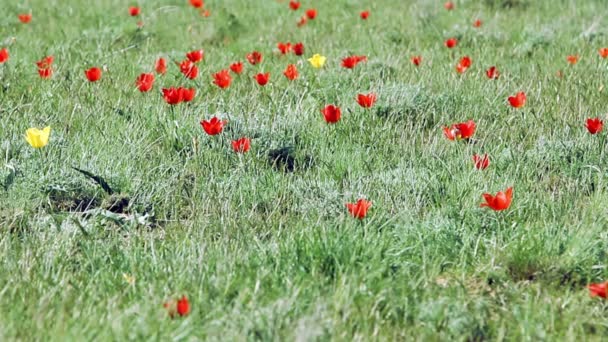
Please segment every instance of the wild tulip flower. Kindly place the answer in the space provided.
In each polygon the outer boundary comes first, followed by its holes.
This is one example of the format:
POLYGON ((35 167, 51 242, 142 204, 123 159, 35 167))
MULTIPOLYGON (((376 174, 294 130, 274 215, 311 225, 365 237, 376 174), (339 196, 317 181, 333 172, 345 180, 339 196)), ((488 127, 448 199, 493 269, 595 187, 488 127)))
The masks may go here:
POLYGON ((172 88, 168 88, 162 89, 163 96, 165 101, 170 105, 174 105, 178 104, 183 101, 183 92, 181 88, 177 88, 171 87, 172 88))
POLYGON ((315 68, 319 68, 323 67, 326 61, 326 57, 319 54, 315 54, 310 58, 308 59, 309 63, 315 68))
POLYGON ((177 300, 178 301, 172 300, 163 304, 163 305, 167 311, 170 317, 173 318, 177 315, 182 317, 187 316, 190 312, 190 304, 186 296, 182 296, 182 298, 177 300))
POLYGON ((96 82, 101 79, 102 74, 102 70, 101 69, 96 67, 93 67, 85 71, 85 75, 89 82, 96 82))
POLYGON ((342 61, 342 67, 349 69, 352 69, 358 65, 358 63, 365 61, 368 58, 365 56, 348 56, 350 57, 343 58, 342 61))
POLYGON ((603 58, 608 58, 608 48, 600 48, 599 51, 600 56, 603 58))
POLYGON ((187 78, 192 80, 197 78, 198 74, 199 71, 197 66, 192 62, 190 60, 186 59, 180 63, 180 70, 183 75, 187 78))
POLYGON ((459 140, 463 139, 466 140, 471 138, 474 134, 476 129, 476 124, 472 119, 466 122, 453 124, 451 127, 444 127, 443 132, 447 139, 452 140, 459 140))
POLYGON ((159 74, 165 74, 167 69, 166 60, 162 57, 158 59, 155 64, 155 71, 159 74))
POLYGON ((257 51, 254 51, 248 54, 247 54, 246 58, 250 64, 254 65, 262 63, 263 57, 261 53, 257 51))
POLYGON ((43 69, 38 69, 39 76, 44 79, 48 79, 52 77, 53 73, 53 71, 51 67, 43 69))
POLYGON ((0 50, 0 64, 4 63, 8 61, 10 56, 8 50, 5 48, 1 49, 0 50))
POLYGON ((270 77, 270 73, 258 73, 258 74, 254 76, 254 78, 260 86, 265 86, 269 81, 270 77))
POLYGON ((330 124, 334 124, 338 122, 340 120, 341 114, 341 109, 338 107, 332 104, 333 105, 328 105, 320 111, 323 115, 326 122, 330 124))
POLYGON ((190 5, 191 5, 196 8, 202 8, 204 5, 204 1, 202 0, 190 0, 190 5))
POLYGON ((287 78, 292 81, 298 78, 299 75, 298 72, 296 65, 292 64, 289 64, 286 68, 286 69, 283 73, 286 77, 287 78))
POLYGON ((212 136, 220 134, 223 130, 224 125, 226 125, 228 121, 224 120, 220 120, 218 117, 214 117, 207 121, 203 120, 200 123, 203 129, 208 135, 212 136))
POLYGON ((315 9, 309 9, 306 11, 306 15, 308 19, 313 20, 317 17, 317 10, 315 9))
POLYGON ((244 66, 242 62, 237 62, 230 65, 230 70, 236 74, 241 74, 243 70, 243 66, 244 66))
POLYGON ((289 5, 290 9, 294 11, 298 10, 300 8, 301 4, 299 1, 294 0, 290 0, 289 5))
POLYGON ((22 23, 26 24, 30 22, 31 22, 32 18, 32 14, 19 14, 18 17, 19 21, 22 23))
POLYGON ((478 28, 480 28, 482 25, 482 21, 480 19, 476 19, 473 24, 473 27, 478 28))
POLYGON ((364 11, 363 10, 360 14, 360 18, 364 20, 367 20, 368 19, 370 15, 370 11, 368 10, 364 11))
POLYGON ((448 2, 444 3, 444 8, 449 11, 454 9, 454 3, 450 1, 446 1, 448 2))
POLYGON ((591 118, 587 119, 586 123, 586 127, 590 134, 594 135, 602 131, 603 127, 603 121, 598 117, 596 118, 591 118))
POLYGON ((490 163, 489 156, 485 153, 482 157, 476 154, 474 155, 473 156, 473 160, 475 168, 479 170, 484 170, 488 167, 490 163))
POLYGON ((411 62, 416 66, 420 66, 420 65, 422 62, 422 56, 415 56, 411 57, 411 62))
POLYGON ((469 56, 466 56, 462 57, 458 64, 457 63, 456 69, 459 74, 462 74, 467 71, 470 66, 472 65, 472 61, 469 56))
POLYGON ((304 55, 305 51, 304 44, 300 42, 300 43, 295 44, 293 47, 293 51, 295 55, 300 56, 304 55))
POLYGON ((512 200, 513 188, 509 187, 505 192, 500 191, 494 196, 484 192, 483 196, 486 202, 481 204, 480 203, 480 207, 488 207, 495 211, 502 211, 507 209, 510 207, 512 200))
POLYGON ((350 214, 355 218, 360 220, 364 219, 367 215, 368 210, 371 208, 372 204, 371 202, 364 199, 360 199, 355 203, 347 203, 346 206, 350 214))
POLYGON ((52 56, 47 56, 37 62, 36 63, 39 69, 46 69, 51 67, 54 61, 54 57, 52 56))
POLYGON ((444 43, 444 44, 447 48, 451 49, 457 46, 458 42, 459 41, 455 38, 448 38, 444 43))
POLYGON ((247 137, 242 137, 242 138, 232 141, 232 146, 233 150, 237 153, 245 153, 249 151, 250 149, 250 143, 251 145, 250 139, 246 138, 247 137))
POLYGON ((189 314, 190 310, 190 305, 188 300, 186 296, 183 296, 182 298, 177 301, 177 313, 181 316, 185 316, 189 314))
POLYGON ((569 64, 573 65, 577 63, 579 59, 579 56, 577 55, 570 55, 566 58, 569 64))
POLYGON ((129 7, 129 12, 130 16, 136 17, 134 16, 139 16, 141 11, 139 7, 134 6, 130 6, 132 7, 129 7))
POLYGON ((518 92, 515 96, 511 96, 507 98, 511 106, 515 108, 520 108, 524 106, 525 106, 526 100, 526 94, 523 92, 518 92))
POLYGON ((371 93, 366 95, 364 94, 358 94, 357 99, 358 104, 362 107, 365 108, 370 108, 373 106, 377 99, 377 95, 373 93, 371 93))
POLYGON ((188 52, 186 55, 187 59, 191 61, 193 63, 197 63, 203 60, 204 56, 204 51, 202 50, 196 50, 194 51, 188 52))
POLYGON ((34 128, 30 128, 26 130, 25 140, 33 147, 37 149, 45 147, 49 141, 51 131, 51 127, 48 126, 42 129, 34 128))
POLYGON ((306 16, 302 16, 302 18, 301 16, 297 23, 297 27, 301 27, 305 25, 307 22, 307 18, 306 16))
POLYGON ((155 78, 153 73, 143 73, 137 78, 136 83, 136 85, 140 92, 147 92, 151 90, 153 86, 155 79, 155 78))
POLYGON ((590 296, 593 297, 600 297, 605 299, 608 298, 608 281, 601 283, 593 283, 588 285, 588 288, 590 292, 590 296))
POLYGON ((486 72, 486 76, 490 79, 498 79, 500 75, 500 74, 496 66, 491 66, 486 72))
MULTIPOLYGON (((231 83, 232 79, 231 75, 229 70, 224 69, 218 72, 213 75, 214 80, 214 84, 215 84, 222 89, 225 89, 229 87, 231 83)), ((239 71, 242 70, 242 64, 241 62, 241 67, 239 71)), ((234 72, 234 70, 231 65, 231 68, 234 72)))
POLYGON ((191 102, 194 98, 196 94, 196 89, 194 88, 181 88, 180 86, 179 90, 181 93, 181 97, 183 102, 191 102))
POLYGON ((291 51, 292 47, 291 43, 287 42, 288 43, 283 43, 279 42, 277 45, 278 50, 284 55, 289 53, 291 51))

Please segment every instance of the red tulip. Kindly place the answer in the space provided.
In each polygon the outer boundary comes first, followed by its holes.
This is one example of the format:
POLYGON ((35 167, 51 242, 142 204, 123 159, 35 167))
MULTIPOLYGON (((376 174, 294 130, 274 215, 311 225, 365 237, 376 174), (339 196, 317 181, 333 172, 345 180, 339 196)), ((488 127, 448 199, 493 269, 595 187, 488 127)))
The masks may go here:
POLYGON ((369 209, 372 205, 373 204, 369 201, 363 199, 359 199, 356 203, 347 203, 346 206, 348 210, 353 217, 358 219, 361 220, 365 218, 369 209))
POLYGON ((598 117, 596 118, 591 118, 587 119, 586 126, 586 127, 590 134, 594 135, 602 131, 603 127, 603 121, 598 117))
POLYGON ((270 73, 258 73, 258 74, 254 76, 254 78, 260 86, 265 86, 268 82, 270 78, 270 73))
MULTIPOLYGON (((214 81, 215 84, 222 89, 225 89, 229 87, 231 83, 232 79, 229 70, 224 69, 217 73, 213 75, 214 81)), ((240 70, 239 68, 239 74, 242 69, 242 64, 243 63, 239 63, 241 66, 240 70)), ((230 68, 234 71, 235 69, 231 68, 235 65, 233 64, 230 68)))
POLYGON ((327 123, 332 124, 336 123, 340 120, 341 114, 341 110, 339 107, 332 105, 328 105, 323 109, 321 111, 322 115, 323 113, 324 118, 327 123))
POLYGON ((307 23, 307 19, 306 16, 302 16, 302 18, 301 16, 297 23, 297 27, 301 27, 305 25, 307 23))
POLYGON ((491 66, 486 72, 487 77, 490 79, 498 79, 500 75, 499 71, 498 70, 495 66, 491 66))
POLYGON ((447 1, 444 5, 445 9, 448 10, 453 10, 454 8, 454 3, 450 1, 447 1))
POLYGON ((368 59, 367 58, 366 56, 348 56, 350 57, 343 58, 342 61, 342 65, 343 67, 348 69, 352 69, 357 66, 357 64, 368 59))
POLYGON ((189 314, 190 310, 190 305, 188 300, 186 296, 184 296, 179 300, 177 302, 177 313, 181 316, 185 316, 189 314))
POLYGON ((308 19, 313 20, 316 18, 317 14, 317 10, 315 9, 308 9, 306 12, 306 17, 307 15, 308 19))
POLYGON ((358 94, 357 101, 360 106, 364 108, 371 108, 376 101, 377 99, 377 95, 373 93, 371 93, 366 95, 362 94, 358 94))
POLYGON ((198 8, 202 8, 204 5, 204 1, 202 0, 190 0, 190 3, 193 7, 198 8))
POLYGON ((202 50, 197 50, 186 53, 186 57, 193 63, 197 63, 203 60, 204 56, 204 51, 202 50))
POLYGON ((456 69, 459 74, 461 74, 467 71, 467 69, 472 65, 472 61, 469 56, 466 56, 462 57, 458 64, 457 63, 456 69))
MULTIPOLYGON (((233 73, 237 74, 237 75, 242 73, 244 65, 242 62, 234 62, 236 63, 232 63, 229 68, 233 73)), ((228 82, 228 86, 229 84, 231 82, 228 82)))
POLYGON ((476 19, 473 24, 474 27, 477 28, 481 27, 482 25, 482 21, 480 19, 476 19))
POLYGON ((261 63, 263 59, 263 57, 261 53, 257 51, 254 51, 246 55, 246 57, 247 59, 250 64, 255 65, 261 63))
POLYGON ((608 298, 608 281, 601 283, 593 283, 588 285, 588 288, 590 292, 590 296, 593 297, 600 297, 605 299, 608 298))
POLYGON ((579 59, 579 56, 577 55, 570 55, 566 57, 569 64, 573 65, 577 63, 579 59))
POLYGON ((197 78, 198 74, 198 67, 188 59, 186 59, 180 63, 180 70, 183 75, 187 78, 192 80, 197 78))
POLYGON ((456 47, 458 43, 458 40, 455 38, 450 38, 446 40, 444 44, 445 44, 446 47, 451 49, 452 48, 456 47))
POLYGON ((47 68, 41 69, 38 69, 39 76, 44 79, 47 79, 52 77, 53 71, 51 67, 47 68))
POLYGON ((46 57, 45 57, 36 63, 39 69, 46 69, 51 67, 54 61, 54 57, 52 56, 48 56, 46 57))
POLYGON ((4 63, 8 61, 10 56, 8 50, 5 48, 1 49, 0 50, 0 64, 4 63))
POLYGON ((166 62, 166 60, 162 57, 158 59, 155 64, 155 71, 159 74, 165 74, 167 69, 166 62))
POLYGON ((196 94, 196 89, 194 88, 188 88, 190 89, 180 87, 179 90, 181 93, 182 101, 187 102, 191 102, 194 98, 196 94))
POLYGON ((445 136, 450 140, 454 140, 467 139, 471 138, 474 134, 476 129, 476 125, 473 120, 469 120, 469 121, 461 123, 454 124, 450 127, 444 127, 443 130, 445 136))
POLYGON ((281 43, 281 42, 277 44, 277 46, 282 55, 288 54, 291 51, 292 47, 291 43, 281 43))
POLYGON ((153 86, 155 79, 154 74, 152 73, 143 73, 137 78, 136 83, 136 85, 138 88, 140 92, 147 92, 151 90, 153 86))
POLYGON ((511 96, 507 98, 511 106, 515 108, 520 108, 524 106, 526 101, 526 94, 523 92, 518 92, 515 96, 511 96))
POLYGON ((474 164, 476 169, 480 170, 484 170, 485 169, 489 166, 490 162, 489 158, 487 154, 484 154, 484 156, 478 156, 476 153, 473 157, 474 164))
POLYGON ((29 23, 30 22, 32 18, 32 14, 19 14, 18 17, 20 21, 21 22, 25 24, 29 23))
POLYGON ((411 61, 414 65, 419 66, 422 62, 422 56, 413 56, 412 58, 411 56, 411 61))
POLYGON ((599 48, 599 53, 602 58, 607 58, 608 56, 608 48, 601 48, 600 50, 599 48))
POLYGON ((94 67, 85 71, 86 78, 91 82, 95 82, 101 79, 102 74, 102 70, 96 67, 94 67))
POLYGON ((141 11, 140 12, 140 8, 135 6, 131 6, 130 8, 129 6, 129 14, 134 17, 139 15, 141 11))
POLYGON ((302 4, 298 1, 294 0, 290 0, 289 5, 290 8, 295 11, 299 9, 301 5, 302 4))
POLYGON ((232 146, 233 150, 237 153, 245 153, 249 151, 250 149, 250 139, 246 138, 247 137, 242 137, 242 138, 232 141, 232 146))
POLYGON ((212 136, 220 134, 223 130, 224 125, 226 125, 228 121, 224 120, 220 120, 220 119, 216 117, 213 117, 211 120, 207 121, 202 120, 200 123, 205 132, 209 135, 212 136))
POLYGON ((292 81, 298 78, 299 75, 298 72, 296 65, 292 64, 289 64, 283 74, 290 80, 292 80, 292 81))
POLYGON ((293 50, 295 55, 300 56, 304 54, 305 50, 303 43, 299 42, 301 43, 298 43, 293 46, 293 50))
POLYGON ((365 20, 368 19, 369 15, 370 15, 370 11, 368 10, 364 11, 363 10, 360 14, 361 19, 365 20))
POLYGON ((162 89, 164 99, 167 103, 171 105, 175 105, 183 101, 183 93, 182 88, 176 88, 172 87, 167 89, 162 89))
POLYGON ((190 311, 190 304, 186 296, 181 297, 183 298, 176 300, 178 301, 172 300, 163 304, 163 305, 167 310, 170 317, 173 318, 177 315, 176 314, 183 317, 188 315, 190 311))
POLYGON ((500 211, 508 209, 510 207, 512 199, 513 189, 514 188, 510 187, 504 192, 500 191, 494 196, 485 192, 483 196, 486 202, 481 204, 480 203, 480 207, 488 207, 495 211, 500 211))

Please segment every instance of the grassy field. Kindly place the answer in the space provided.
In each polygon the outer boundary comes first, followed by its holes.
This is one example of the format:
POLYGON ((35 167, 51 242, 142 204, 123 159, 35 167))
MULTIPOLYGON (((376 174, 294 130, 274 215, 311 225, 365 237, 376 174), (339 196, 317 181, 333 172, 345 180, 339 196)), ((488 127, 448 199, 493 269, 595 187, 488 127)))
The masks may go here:
POLYGON ((183 0, 140 0, 141 15, 131 18, 126 0, 33 0, 1 4, 0 48, 7 48, 11 57, 0 68, 0 340, 299 340, 471 340, 601 340, 608 335, 608 301, 590 297, 587 285, 608 280, 607 131, 592 136, 585 127, 586 118, 606 117, 608 62, 597 51, 608 45, 607 8, 603 0, 458 0, 449 12, 441 0, 303 1, 300 10, 291 11, 287 1, 207 0, 208 18, 183 0), (143 94, 134 87, 138 74, 152 72, 159 56, 168 60, 167 74, 157 75, 153 90, 143 94), (196 80, 186 79, 175 64, 197 48, 206 51, 196 80), (484 193, 494 194, 513 186, 513 204, 502 212, 480 207, 484 193), (198 93, 192 102, 171 106, 163 100, 162 87, 194 87, 198 93), (473 119, 477 127, 471 140, 446 140, 443 127, 473 119), (240 60, 245 69, 226 90, 214 85, 212 75, 240 60), (28 127, 52 127, 49 145, 33 149, 23 138, 28 127), (185 296, 190 300, 190 315, 171 319, 162 303, 185 296), (198 122, 215 116, 229 121, 220 135, 208 136, 198 122), (351 216, 345 205, 362 198, 373 203, 362 221, 351 216), (51 79, 40 79, 35 62, 52 54, 54 73, 51 79), (330 103, 341 107, 342 119, 334 125, 326 123, 320 111, 330 103), (279 54, 277 42, 304 43, 305 55, 279 54), (368 110, 356 104, 358 93, 377 93, 377 102, 368 110), (248 153, 234 153, 230 141, 243 137, 252 139, 248 153), (368 58, 351 70, 341 67, 341 59, 355 54, 368 58), (524 108, 513 108, 506 99, 523 90, 528 97, 524 108), (90 83, 83 72, 93 66, 103 69, 101 81, 90 83), (477 171, 471 156, 488 153, 489 168, 477 171), (315 70, 307 60, 316 52, 328 58, 324 66, 315 70), (312 6, 319 14, 300 28, 295 23, 312 6), (296 64, 300 77, 291 82, 282 74, 288 64, 296 64), (255 49, 263 54, 262 64, 250 65, 244 57, 255 49), (260 87, 252 77, 259 72, 271 72, 270 84, 260 87), (468 55, 473 63, 463 74, 456 73, 457 62, 468 55), (491 80, 485 74, 489 66, 497 66, 501 77, 491 80), (32 12, 31 23, 19 23, 18 14, 32 12), (459 45, 449 50, 443 41, 456 37, 459 45), (581 56, 575 65, 567 62, 567 55, 581 56), (419 67, 410 62, 412 56, 423 56, 419 67), (371 11, 367 21, 359 18, 362 10, 371 11))

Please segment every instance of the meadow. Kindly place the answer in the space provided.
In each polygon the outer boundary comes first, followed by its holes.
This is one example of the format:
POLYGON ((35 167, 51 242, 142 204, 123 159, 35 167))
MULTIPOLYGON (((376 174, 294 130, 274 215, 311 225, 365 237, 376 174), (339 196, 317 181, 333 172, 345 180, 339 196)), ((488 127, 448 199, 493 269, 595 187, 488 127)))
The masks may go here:
POLYGON ((315 341, 319 340, 516 341, 603 340, 608 334, 608 254, 607 132, 600 127, 607 114, 608 40, 608 9, 604 0, 455 0, 451 9, 443 0, 304 0, 293 10, 288 0, 208 0, 198 9, 189 0, 93 1, 30 0, 1 2, 0 10, 0 340, 315 341), (29 129, 49 127, 50 137, 29 129))

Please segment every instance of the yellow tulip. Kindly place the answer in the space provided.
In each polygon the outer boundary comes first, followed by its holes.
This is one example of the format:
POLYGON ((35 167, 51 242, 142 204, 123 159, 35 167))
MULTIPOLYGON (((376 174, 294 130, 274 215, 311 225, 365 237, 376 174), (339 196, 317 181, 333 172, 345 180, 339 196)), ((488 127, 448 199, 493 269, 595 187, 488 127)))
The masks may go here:
POLYGON ((315 54, 310 58, 308 60, 313 67, 316 68, 321 68, 325 64, 326 58, 326 57, 319 54, 315 54))
POLYGON ((51 131, 51 127, 48 126, 41 130, 37 128, 29 128, 26 132, 25 140, 33 147, 36 148, 41 148, 47 145, 49 141, 51 131))

